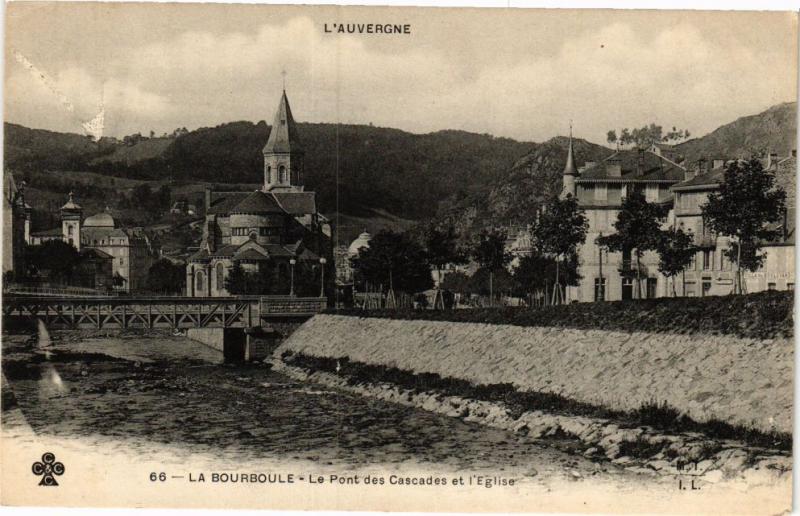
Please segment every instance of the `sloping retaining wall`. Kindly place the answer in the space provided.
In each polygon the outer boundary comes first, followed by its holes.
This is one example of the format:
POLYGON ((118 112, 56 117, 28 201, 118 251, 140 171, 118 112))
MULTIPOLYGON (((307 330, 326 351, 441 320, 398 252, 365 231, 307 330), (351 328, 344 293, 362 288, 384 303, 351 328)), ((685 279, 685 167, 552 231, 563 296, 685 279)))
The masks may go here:
POLYGON ((676 334, 511 326, 452 322, 395 320, 329 315, 317 315, 302 326, 276 350, 276 355, 288 350, 311 356, 346 357, 363 363, 388 366, 418 373, 428 372, 481 384, 512 383, 521 390, 553 392, 581 401, 619 410, 633 410, 650 401, 665 402, 700 422, 715 418, 734 424, 747 424, 763 431, 792 432, 793 358, 793 341, 786 338, 766 340, 744 339, 726 335, 676 334))

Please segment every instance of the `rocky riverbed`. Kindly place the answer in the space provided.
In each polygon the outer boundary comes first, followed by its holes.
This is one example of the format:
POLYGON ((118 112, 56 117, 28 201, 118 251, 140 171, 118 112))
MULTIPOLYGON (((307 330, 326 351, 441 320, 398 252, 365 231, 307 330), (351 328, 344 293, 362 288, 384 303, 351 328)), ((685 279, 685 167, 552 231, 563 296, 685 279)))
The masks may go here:
POLYGON ((3 342, 3 373, 13 396, 4 395, 4 434, 13 436, 25 424, 35 435, 92 442, 100 453, 111 442, 116 450, 130 447, 141 460, 156 458, 166 450, 182 457, 204 456, 239 464, 263 460, 288 463, 298 461, 331 468, 423 469, 446 472, 457 471, 502 474, 539 484, 594 479, 625 484, 665 482, 646 473, 635 474, 605 460, 595 460, 571 453, 571 443, 556 436, 536 439, 427 411, 371 398, 312 382, 299 381, 271 370, 267 364, 235 365, 222 364, 218 352, 181 338, 167 335, 78 336, 54 333, 45 344, 29 336, 7 336, 3 342))

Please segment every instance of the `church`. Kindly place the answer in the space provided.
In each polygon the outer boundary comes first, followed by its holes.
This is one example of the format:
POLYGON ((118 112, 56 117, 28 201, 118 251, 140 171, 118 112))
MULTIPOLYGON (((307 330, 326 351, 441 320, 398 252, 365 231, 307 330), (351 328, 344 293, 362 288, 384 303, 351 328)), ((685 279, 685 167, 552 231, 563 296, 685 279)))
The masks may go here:
POLYGON ((207 189, 205 193, 205 219, 200 250, 189 258, 186 270, 186 295, 192 297, 221 297, 235 295, 226 288, 226 282, 235 264, 247 272, 271 270, 276 284, 291 283, 285 292, 269 292, 273 294, 293 295, 295 283, 308 278, 294 277, 304 273, 317 274, 319 268, 325 266, 330 250, 330 229, 326 219, 317 211, 315 192, 305 191, 303 184, 304 152, 285 90, 280 99, 269 137, 263 149, 263 188, 250 192, 224 192, 207 189))

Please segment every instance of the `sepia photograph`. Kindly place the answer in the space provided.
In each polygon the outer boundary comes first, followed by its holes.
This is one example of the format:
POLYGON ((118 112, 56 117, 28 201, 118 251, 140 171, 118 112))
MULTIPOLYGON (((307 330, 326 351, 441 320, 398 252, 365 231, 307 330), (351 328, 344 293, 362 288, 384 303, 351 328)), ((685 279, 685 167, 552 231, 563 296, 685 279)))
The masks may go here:
POLYGON ((5 5, 0 463, 0 502, 3 506, 387 511, 702 514, 780 514, 792 511, 798 12, 315 6, 237 4, 13 1, 5 5))

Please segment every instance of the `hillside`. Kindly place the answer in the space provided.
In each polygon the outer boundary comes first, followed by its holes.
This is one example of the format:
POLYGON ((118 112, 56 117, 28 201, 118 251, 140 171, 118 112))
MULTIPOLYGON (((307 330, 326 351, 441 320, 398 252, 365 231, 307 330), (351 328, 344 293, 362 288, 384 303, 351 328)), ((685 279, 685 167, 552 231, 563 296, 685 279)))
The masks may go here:
MULTIPOLYGON (((466 195, 480 191, 510 168, 517 159, 529 151, 532 144, 459 131, 444 131, 419 135, 393 129, 359 125, 298 124, 298 130, 306 151, 304 182, 307 188, 316 192, 323 213, 337 210, 336 178, 338 173, 338 208, 349 215, 363 216, 380 209, 407 219, 417 219, 435 215, 440 200, 451 194, 466 195)), ((234 122, 211 128, 202 128, 174 138, 144 138, 133 146, 114 140, 106 140, 96 143, 83 136, 30 129, 13 124, 6 124, 6 168, 21 172, 48 170, 60 176, 64 170, 96 172, 104 175, 130 179, 230 183, 253 183, 260 180, 262 173, 261 150, 270 131, 266 123, 234 122)))
POLYGON ((678 150, 684 155, 690 164, 702 157, 709 159, 717 158, 748 157, 754 154, 767 154, 774 151, 781 156, 787 156, 796 148, 797 128, 797 102, 776 105, 761 113, 739 118, 733 122, 722 126, 705 136, 687 141, 677 146, 678 150))

